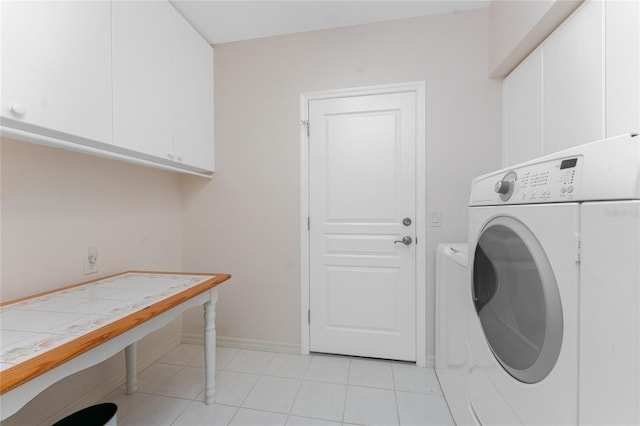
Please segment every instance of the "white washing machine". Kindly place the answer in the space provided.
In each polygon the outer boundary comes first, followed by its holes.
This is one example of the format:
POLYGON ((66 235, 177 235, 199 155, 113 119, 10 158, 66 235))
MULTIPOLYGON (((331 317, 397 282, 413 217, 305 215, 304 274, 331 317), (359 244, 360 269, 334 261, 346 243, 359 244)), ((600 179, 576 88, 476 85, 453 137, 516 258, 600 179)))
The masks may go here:
POLYGON ((576 147, 476 178, 472 183, 469 213, 469 259, 472 297, 468 339, 470 362, 468 398, 473 415, 482 424, 631 424, 640 424, 640 184, 640 138, 626 135, 576 147))

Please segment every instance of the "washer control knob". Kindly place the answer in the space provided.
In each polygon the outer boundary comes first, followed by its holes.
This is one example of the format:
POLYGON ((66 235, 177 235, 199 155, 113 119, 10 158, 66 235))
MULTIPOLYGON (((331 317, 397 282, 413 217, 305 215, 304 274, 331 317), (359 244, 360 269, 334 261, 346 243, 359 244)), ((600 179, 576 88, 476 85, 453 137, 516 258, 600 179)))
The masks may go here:
POLYGON ((509 201, 516 190, 517 176, 513 170, 504 175, 502 179, 495 184, 494 188, 495 192, 499 194, 500 199, 504 202, 509 201))
POLYGON ((505 180, 501 180, 496 183, 494 187, 495 192, 499 194, 506 194, 508 193, 510 188, 511 182, 505 180))

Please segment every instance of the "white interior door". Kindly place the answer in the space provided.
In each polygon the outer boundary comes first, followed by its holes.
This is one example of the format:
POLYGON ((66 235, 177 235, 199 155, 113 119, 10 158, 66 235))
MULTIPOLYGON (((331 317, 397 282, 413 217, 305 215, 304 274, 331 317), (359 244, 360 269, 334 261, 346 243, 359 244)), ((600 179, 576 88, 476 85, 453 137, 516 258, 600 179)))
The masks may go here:
POLYGON ((416 179, 416 92, 395 93, 313 100, 309 102, 309 202, 310 222, 309 243, 310 351, 416 361, 416 216, 415 184, 416 179))

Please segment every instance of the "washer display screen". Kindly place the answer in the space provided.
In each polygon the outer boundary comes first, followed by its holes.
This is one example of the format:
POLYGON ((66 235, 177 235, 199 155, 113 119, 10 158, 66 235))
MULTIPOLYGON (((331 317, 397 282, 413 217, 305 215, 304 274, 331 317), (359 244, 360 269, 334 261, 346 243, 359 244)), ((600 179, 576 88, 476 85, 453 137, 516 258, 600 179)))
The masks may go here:
POLYGON ((576 166, 577 164, 577 158, 573 158, 571 159, 563 160, 561 163, 560 167, 561 171, 563 169, 572 168, 576 166))

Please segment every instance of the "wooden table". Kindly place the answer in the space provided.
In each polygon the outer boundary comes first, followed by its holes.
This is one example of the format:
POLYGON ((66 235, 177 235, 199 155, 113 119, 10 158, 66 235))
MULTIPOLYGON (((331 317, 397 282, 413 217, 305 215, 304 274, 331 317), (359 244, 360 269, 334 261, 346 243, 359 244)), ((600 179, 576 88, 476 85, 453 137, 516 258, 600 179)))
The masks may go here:
POLYGON ((205 322, 204 334, 205 368, 205 402, 210 405, 215 399, 215 304, 217 300, 217 285, 231 278, 230 274, 204 274, 131 271, 1 304, 0 309, 0 387, 1 421, 11 416, 38 394, 52 384, 69 375, 98 363, 125 349, 127 394, 137 391, 136 366, 136 342, 148 334, 166 325, 193 306, 203 305, 205 322))

